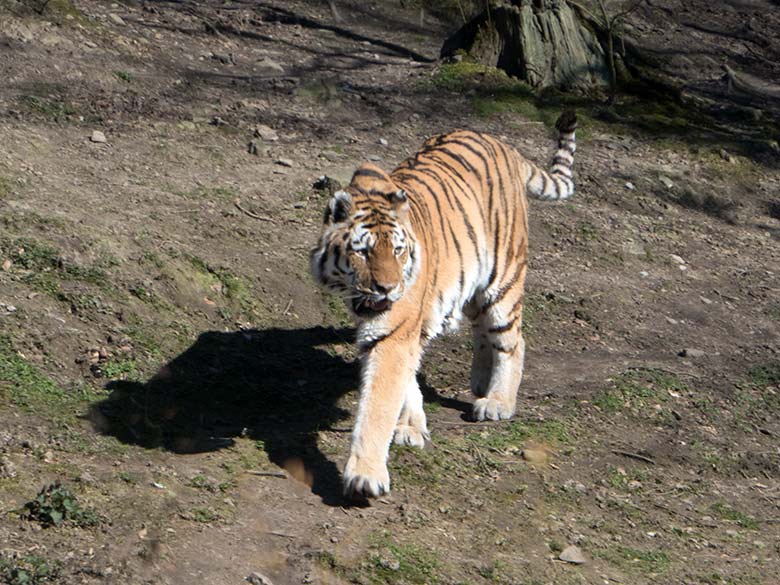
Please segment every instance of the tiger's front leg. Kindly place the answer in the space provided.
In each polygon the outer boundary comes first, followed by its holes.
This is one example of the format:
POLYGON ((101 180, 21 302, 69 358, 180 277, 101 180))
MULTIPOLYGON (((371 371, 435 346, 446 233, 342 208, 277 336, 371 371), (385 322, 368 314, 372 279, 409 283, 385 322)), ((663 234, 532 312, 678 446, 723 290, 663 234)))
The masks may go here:
POLYGON ((421 354, 419 335, 404 335, 396 331, 378 342, 364 354, 362 363, 360 395, 356 420, 353 431, 350 453, 343 475, 345 496, 380 497, 390 491, 390 481, 387 465, 389 447, 394 435, 397 422, 411 385, 416 384, 415 377, 421 354))

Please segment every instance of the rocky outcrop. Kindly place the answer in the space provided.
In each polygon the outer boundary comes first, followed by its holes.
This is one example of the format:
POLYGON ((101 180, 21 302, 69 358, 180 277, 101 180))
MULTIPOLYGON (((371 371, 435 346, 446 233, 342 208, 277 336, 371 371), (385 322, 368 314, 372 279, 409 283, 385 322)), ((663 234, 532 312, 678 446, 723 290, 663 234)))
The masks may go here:
POLYGON ((609 71, 605 54, 595 33, 585 26, 571 7, 563 0, 505 0, 498 3, 491 3, 491 8, 482 12, 444 42, 441 52, 441 57, 452 57, 460 50, 467 52, 470 57, 483 64, 497 67, 537 88, 552 87, 568 90, 573 89, 583 90, 609 86, 609 71))

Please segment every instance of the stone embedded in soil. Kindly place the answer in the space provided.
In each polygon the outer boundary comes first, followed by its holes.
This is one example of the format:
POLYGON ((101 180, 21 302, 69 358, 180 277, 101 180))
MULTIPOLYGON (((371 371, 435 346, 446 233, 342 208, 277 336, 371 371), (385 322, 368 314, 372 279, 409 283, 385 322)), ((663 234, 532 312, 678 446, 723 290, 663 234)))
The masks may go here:
POLYGON ((678 264, 682 265, 686 264, 686 262, 683 258, 678 255, 674 254, 670 254, 669 257, 672 261, 678 264))
POLYGON ((276 160, 275 159, 275 164, 286 167, 293 167, 294 164, 292 160, 288 159, 281 158, 276 160))
POLYGON ((675 186, 672 180, 665 176, 661 175, 660 177, 659 175, 659 181, 663 184, 666 189, 671 189, 675 186))
POLYGON ((284 69, 282 65, 274 60, 267 57, 263 57, 257 61, 257 67, 280 73, 284 73, 284 69))
POLYGON ((538 465, 545 464, 550 460, 550 455, 545 449, 537 448, 525 448, 522 452, 522 458, 532 464, 536 464, 538 465))
POLYGON ((119 26, 125 26, 126 22, 118 15, 113 13, 109 15, 109 19, 115 24, 119 26))
POLYGON ((94 130, 91 135, 90 140, 95 143, 106 143, 107 141, 105 134, 101 131, 97 130, 94 130))
POLYGON ((566 562, 579 565, 580 564, 585 564, 586 560, 580 548, 574 545, 570 545, 559 554, 559 559, 566 562))
POLYGON ((635 185, 631 182, 626 182, 625 184, 625 188, 629 190, 633 190, 635 189, 635 185))
POLYGON ((8 458, 4 457, 0 459, 0 479, 11 479, 16 477, 18 472, 15 465, 8 458))
POLYGON ((265 141, 278 141, 279 137, 276 131, 272 128, 266 125, 261 124, 256 126, 254 130, 254 134, 255 138, 259 138, 265 141))
POLYGON ((272 581, 266 576, 258 572, 253 572, 244 579, 252 585, 273 585, 272 581))
POLYGON ((686 348, 677 354, 681 357, 699 358, 705 356, 706 352, 702 350, 693 348, 686 348))

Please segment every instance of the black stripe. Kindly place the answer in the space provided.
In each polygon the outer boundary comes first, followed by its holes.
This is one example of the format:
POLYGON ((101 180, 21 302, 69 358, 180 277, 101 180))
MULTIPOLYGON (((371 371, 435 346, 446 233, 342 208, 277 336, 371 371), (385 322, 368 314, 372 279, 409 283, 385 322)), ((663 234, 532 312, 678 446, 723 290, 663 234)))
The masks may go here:
POLYGON ((488 333, 502 333, 507 331, 511 329, 514 325, 517 320, 516 316, 508 322, 501 325, 494 326, 488 329, 488 333))
POLYGON ((355 177, 368 177, 386 180, 387 179, 386 175, 370 169, 359 169, 354 172, 353 177, 353 181, 355 177))
POLYGON ((505 347, 498 344, 493 343, 492 346, 493 349, 501 353, 505 353, 509 354, 514 353, 515 349, 517 348, 517 344, 514 345, 508 348, 505 347))
POLYGON ((393 335, 397 331, 398 331, 401 325, 399 325, 389 332, 378 337, 366 343, 360 344, 358 345, 358 349, 363 352, 367 353, 372 350, 381 342, 393 335))
POLYGON ((514 274, 513 275, 510 280, 501 287, 492 301, 482 306, 480 312, 483 314, 493 306, 499 303, 510 289, 517 283, 528 261, 525 261, 518 264, 514 274))

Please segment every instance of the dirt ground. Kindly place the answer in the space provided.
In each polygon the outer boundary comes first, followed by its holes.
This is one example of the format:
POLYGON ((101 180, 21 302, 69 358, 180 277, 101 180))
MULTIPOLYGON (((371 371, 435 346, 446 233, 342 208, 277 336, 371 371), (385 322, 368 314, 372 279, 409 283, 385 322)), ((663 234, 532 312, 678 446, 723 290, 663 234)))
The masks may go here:
POLYGON ((335 22, 325 2, 105 2, 52 0, 41 13, 19 13, 17 4, 0 3, 0 281, 0 577, 8 583, 237 584, 256 571, 274 583, 771 584, 780 572, 780 161, 772 146, 778 130, 770 125, 744 143, 738 133, 651 129, 612 122, 585 105, 576 161, 576 196, 567 204, 532 203, 526 370, 515 420, 502 423, 469 423, 469 330, 432 344, 421 373, 433 442, 423 450, 391 449, 392 494, 366 507, 351 506, 340 497, 340 479, 356 400, 357 368, 349 318, 340 301, 323 295, 308 277, 308 252, 318 233, 325 195, 311 188, 321 174, 343 180, 366 158, 390 169, 432 135, 461 126, 493 133, 541 165, 552 155, 554 135, 548 124, 560 108, 479 88, 489 74, 435 61, 448 25, 392 2, 338 2, 343 21, 335 22), (62 523, 25 504, 55 481, 68 503, 62 523), (584 565, 558 560, 569 545, 580 547, 584 565))

